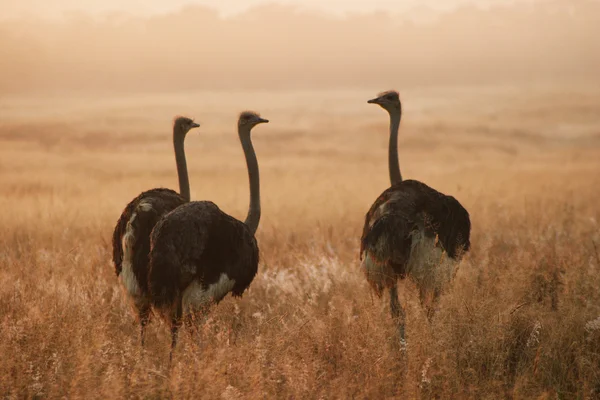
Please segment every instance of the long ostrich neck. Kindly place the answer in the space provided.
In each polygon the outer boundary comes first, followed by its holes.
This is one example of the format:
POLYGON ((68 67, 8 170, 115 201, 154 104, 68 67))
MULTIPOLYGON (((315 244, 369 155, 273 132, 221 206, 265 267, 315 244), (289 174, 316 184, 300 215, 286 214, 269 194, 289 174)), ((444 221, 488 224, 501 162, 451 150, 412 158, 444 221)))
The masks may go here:
POLYGON ((244 127, 238 130, 240 139, 246 160, 249 178, 250 196, 250 203, 248 212, 245 223, 254 234, 258 227, 261 217, 260 194, 259 169, 255 152, 251 141, 250 132, 250 128, 244 127))
POLYGON ((174 131, 173 140, 177 170, 179 182, 179 187, 180 195, 189 202, 190 200, 190 189, 184 145, 185 135, 174 131))
POLYGON ((397 110, 393 110, 389 112, 390 118, 390 127, 389 150, 388 163, 389 161, 389 173, 391 185, 402 181, 402 177, 400 169, 398 154, 398 132, 402 113, 401 108, 397 110))

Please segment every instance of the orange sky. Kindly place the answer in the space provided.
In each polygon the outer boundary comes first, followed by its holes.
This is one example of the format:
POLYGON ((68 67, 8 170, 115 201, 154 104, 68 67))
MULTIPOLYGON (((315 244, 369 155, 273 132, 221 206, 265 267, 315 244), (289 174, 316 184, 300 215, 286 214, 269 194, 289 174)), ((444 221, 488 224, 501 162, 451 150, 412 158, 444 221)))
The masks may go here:
MULTIPOLYGON (((112 11, 122 11, 142 15, 177 11, 186 5, 203 5, 218 9, 221 13, 228 14, 244 11, 253 6, 276 3, 292 5, 337 13, 371 11, 375 10, 392 11, 400 11, 412 9, 422 9, 431 8, 435 10, 441 10, 450 9, 458 5, 469 4, 477 4, 481 6, 500 4, 511 4, 515 0, 371 0, 280 0, 274 1, 262 0, 161 0, 11 0, 2 0, 2 17, 27 16, 36 15, 54 17, 73 10, 95 13, 104 13, 112 11)), ((520 3, 528 2, 537 0, 519 0, 520 3)))
POLYGON ((326 88, 355 87, 404 87, 408 85, 470 85, 565 80, 600 80, 600 24, 600 2, 595 0, 544 0, 531 5, 505 5, 484 9, 469 4, 441 13, 437 19, 426 24, 414 23, 409 13, 375 12, 336 17, 317 11, 299 11, 294 7, 273 4, 260 6, 224 19, 215 8, 192 6, 167 14, 148 16, 91 17, 85 13, 70 14, 66 19, 44 21, 28 16, 12 20, 0 20, 0 58, 3 72, 0 76, 0 93, 43 91, 157 91, 174 90, 326 88))

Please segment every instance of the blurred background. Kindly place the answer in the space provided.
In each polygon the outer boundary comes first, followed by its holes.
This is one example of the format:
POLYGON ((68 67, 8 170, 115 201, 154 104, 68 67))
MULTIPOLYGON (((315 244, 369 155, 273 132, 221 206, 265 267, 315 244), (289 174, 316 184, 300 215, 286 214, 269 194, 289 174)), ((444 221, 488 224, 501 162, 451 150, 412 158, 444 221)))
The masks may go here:
POLYGON ((316 0, 252 1, 230 0, 216 2, 205 0, 146 1, 136 0, 58 0, 50 2, 39 0, 2 0, 0 23, 1 93, 111 92, 134 92, 238 89, 285 90, 294 89, 377 88, 440 85, 590 82, 600 81, 600 2, 595 0, 532 0, 526 1, 492 0, 479 1, 457 0, 422 1, 410 0, 335 1, 321 2, 316 0))

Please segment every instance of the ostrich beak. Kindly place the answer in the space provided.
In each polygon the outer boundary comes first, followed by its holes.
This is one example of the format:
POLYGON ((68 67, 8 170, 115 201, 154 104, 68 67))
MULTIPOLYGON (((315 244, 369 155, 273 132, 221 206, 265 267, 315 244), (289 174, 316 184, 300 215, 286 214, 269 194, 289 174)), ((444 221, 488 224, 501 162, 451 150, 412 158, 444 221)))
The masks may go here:
POLYGON ((267 123, 270 121, 267 119, 259 118, 258 121, 258 123, 267 123))
POLYGON ((368 100, 367 103, 370 104, 379 104, 379 99, 377 98, 373 98, 375 99, 368 100))
POLYGON ((192 128, 196 128, 200 127, 200 124, 195 122, 194 121, 191 125, 192 128))

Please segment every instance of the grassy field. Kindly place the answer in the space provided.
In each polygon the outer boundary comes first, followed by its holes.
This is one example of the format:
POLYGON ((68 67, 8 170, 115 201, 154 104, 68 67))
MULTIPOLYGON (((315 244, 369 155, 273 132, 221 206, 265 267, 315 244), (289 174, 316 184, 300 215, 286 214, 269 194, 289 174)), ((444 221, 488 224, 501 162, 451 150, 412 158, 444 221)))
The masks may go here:
POLYGON ((358 247, 365 212, 387 185, 387 114, 365 102, 379 90, 361 91, 274 93, 189 93, 120 97, 0 98, 0 397, 5 398, 274 398, 297 399, 346 398, 599 398, 600 386, 600 90, 581 87, 496 88, 431 88, 401 92, 405 112, 400 135, 400 161, 404 176, 420 180, 460 200, 472 216, 472 251, 466 256, 431 325, 426 321, 414 284, 403 283, 400 297, 407 310, 408 352, 400 354, 386 299, 374 298, 359 268, 358 247), (257 234, 261 255, 259 274, 241 300, 228 297, 214 309, 196 337, 182 331, 171 369, 168 365, 169 335, 164 324, 156 318, 149 327, 146 348, 140 348, 138 326, 110 262, 112 229, 125 205, 142 190, 154 187, 177 187, 170 131, 175 114, 192 116, 203 125, 189 134, 186 143, 193 199, 209 199, 237 218, 244 219, 249 199, 245 163, 235 130, 236 114, 250 107, 272 121, 255 129, 253 137, 260 165, 263 215, 257 234))

